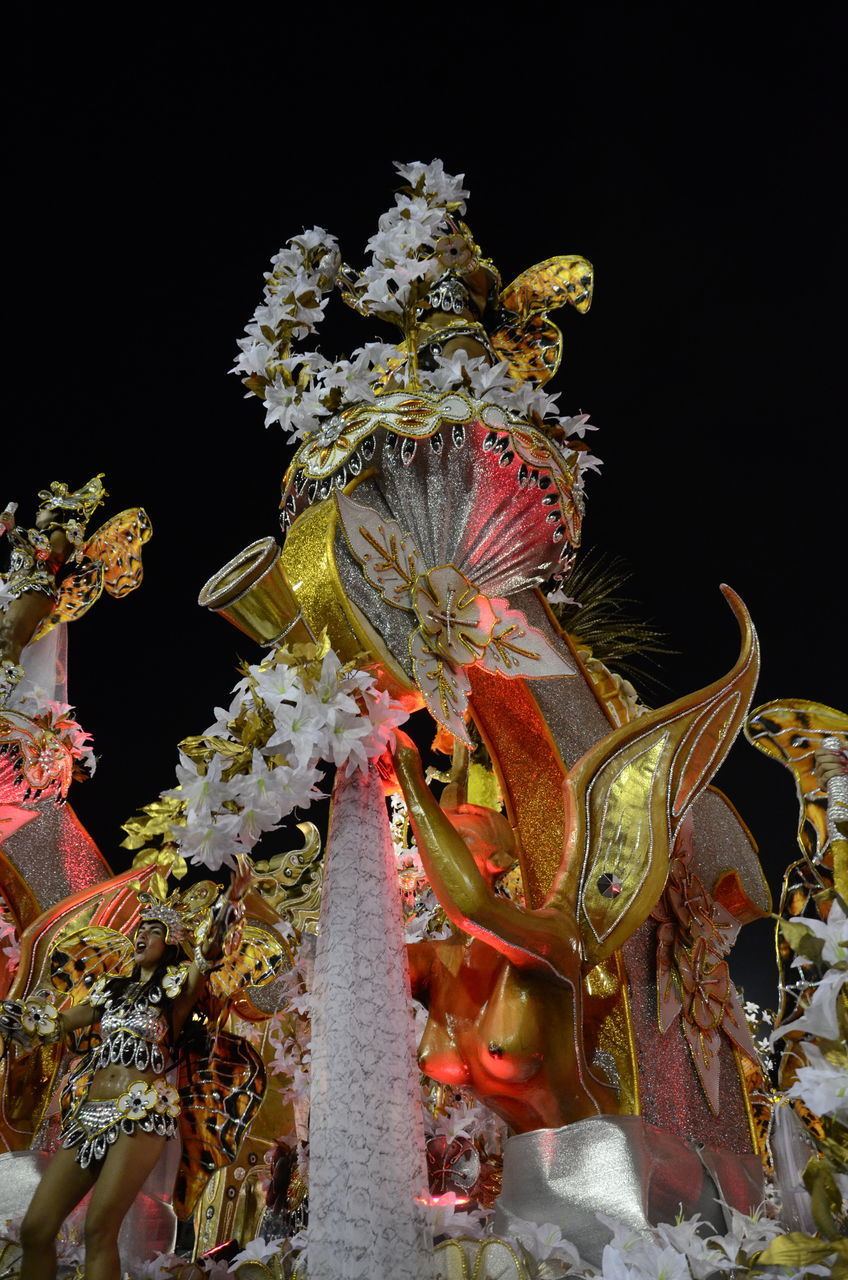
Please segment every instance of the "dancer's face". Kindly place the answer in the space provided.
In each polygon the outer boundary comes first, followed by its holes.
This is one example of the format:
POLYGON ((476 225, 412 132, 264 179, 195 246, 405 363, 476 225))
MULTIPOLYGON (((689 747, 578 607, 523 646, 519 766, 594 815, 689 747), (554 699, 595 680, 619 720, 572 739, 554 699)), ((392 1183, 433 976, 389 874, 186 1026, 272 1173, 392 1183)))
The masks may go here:
POLYGON ((154 969, 164 955, 166 948, 166 932, 165 925, 160 922, 154 920, 142 923, 135 933, 133 962, 145 969, 154 969))

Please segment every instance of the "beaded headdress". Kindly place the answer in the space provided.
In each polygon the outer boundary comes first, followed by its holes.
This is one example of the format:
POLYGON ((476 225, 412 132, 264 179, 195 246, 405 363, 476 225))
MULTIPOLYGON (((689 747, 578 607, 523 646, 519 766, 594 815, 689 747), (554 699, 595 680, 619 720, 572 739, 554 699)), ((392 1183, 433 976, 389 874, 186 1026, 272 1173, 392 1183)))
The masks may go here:
POLYGON ((187 941, 187 930, 180 913, 177 909, 159 901, 147 894, 141 894, 140 899, 150 899, 141 909, 139 914, 141 921, 145 923, 155 921, 164 925, 166 929, 166 942, 182 944, 187 941))
POLYGON ((210 910, 219 893, 219 886, 210 881, 201 881, 182 893, 174 891, 165 900, 147 892, 139 893, 139 917, 142 922, 155 921, 164 925, 166 930, 166 943, 179 945, 189 954, 193 954, 194 946, 209 915, 210 910))

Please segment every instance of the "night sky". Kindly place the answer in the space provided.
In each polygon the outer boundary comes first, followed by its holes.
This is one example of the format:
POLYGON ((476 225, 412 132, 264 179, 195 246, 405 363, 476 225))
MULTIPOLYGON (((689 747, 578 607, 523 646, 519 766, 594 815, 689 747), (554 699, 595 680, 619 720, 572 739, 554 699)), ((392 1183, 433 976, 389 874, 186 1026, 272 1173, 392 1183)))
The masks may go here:
MULTIPOLYGON (((96 779, 73 790, 72 802, 116 870, 126 865, 118 825, 172 781, 178 740, 205 728, 233 685, 238 659, 258 660, 261 650, 195 604, 205 578, 250 541, 275 531, 279 484, 290 452, 232 375, 235 342, 259 299, 266 262, 288 237, 317 222, 339 235, 344 256, 356 264, 396 186, 391 161, 439 157, 471 187, 468 222, 505 279, 555 253, 583 253, 596 267, 592 312, 559 312, 566 354, 554 384, 563 412, 591 411, 604 474, 590 477, 584 545, 624 555, 634 573, 628 592, 679 652, 661 661, 666 701, 716 678, 732 664, 738 637, 717 585, 729 582, 749 605, 763 645, 763 674, 756 701, 794 695, 848 708, 841 649, 844 456, 841 414, 836 188, 842 149, 835 122, 837 8, 807 6, 791 28, 752 6, 544 5, 509 28, 463 6, 430 15, 369 7, 340 20, 313 6, 307 18, 272 9, 234 8, 217 27, 201 7, 176 16, 122 5, 120 31, 77 11, 21 10, 13 39, 6 192, 7 405, 0 457, 0 507, 12 497, 29 518, 37 489, 58 478, 77 486, 98 470, 106 473, 109 513, 140 503, 154 522, 142 588, 120 603, 106 598, 70 630, 70 695, 101 756, 96 779)), ((790 776, 741 742, 719 779, 758 839, 773 887, 794 853, 795 805, 790 776)), ((324 352, 338 355, 379 334, 335 299, 320 332, 324 352)), ((769 928, 753 928, 742 970, 750 993, 769 983, 769 928)))

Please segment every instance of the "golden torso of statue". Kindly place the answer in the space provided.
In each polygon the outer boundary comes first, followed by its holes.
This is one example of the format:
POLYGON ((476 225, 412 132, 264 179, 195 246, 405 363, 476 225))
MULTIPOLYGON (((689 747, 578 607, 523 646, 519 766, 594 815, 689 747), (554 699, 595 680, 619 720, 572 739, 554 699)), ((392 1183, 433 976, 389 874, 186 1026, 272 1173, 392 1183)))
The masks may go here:
MULTIPOLYGON (((574 1048, 566 1031, 572 1025, 573 992, 569 986, 537 971, 518 968, 482 940, 459 934, 447 940, 415 943, 408 948, 414 996, 427 1006, 429 1017, 418 1051, 419 1066, 428 1076, 449 1085, 465 1086, 518 1132, 544 1127, 557 1127, 598 1113, 587 1093, 567 1087, 575 1072, 574 1048)), ((592 1083, 594 1097, 603 1096, 605 1113, 618 1111, 615 1091, 602 1083, 604 1077, 598 1072, 592 1083)), ((584 1007, 584 1044, 593 1031, 584 1007)))

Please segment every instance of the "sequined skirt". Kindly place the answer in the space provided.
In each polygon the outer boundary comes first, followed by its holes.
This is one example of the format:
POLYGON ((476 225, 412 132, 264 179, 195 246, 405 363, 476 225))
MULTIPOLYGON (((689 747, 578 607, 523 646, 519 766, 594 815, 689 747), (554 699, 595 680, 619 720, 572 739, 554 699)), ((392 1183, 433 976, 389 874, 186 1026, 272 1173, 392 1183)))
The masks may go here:
POLYGON ((177 1135, 177 1119, 180 1113, 179 1094, 166 1080, 158 1079, 153 1081, 134 1081, 123 1095, 113 1099, 84 1099, 68 1118, 61 1131, 62 1146, 66 1148, 78 1147, 76 1158, 81 1168, 87 1168, 91 1162, 103 1159, 109 1147, 122 1133, 131 1135, 137 1130, 170 1138, 177 1135))

